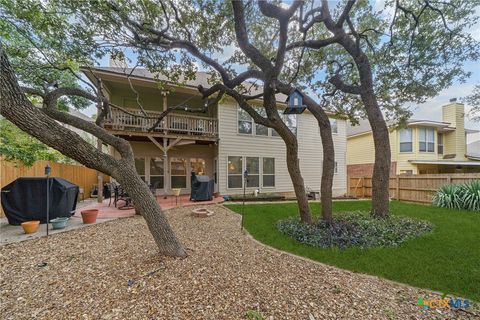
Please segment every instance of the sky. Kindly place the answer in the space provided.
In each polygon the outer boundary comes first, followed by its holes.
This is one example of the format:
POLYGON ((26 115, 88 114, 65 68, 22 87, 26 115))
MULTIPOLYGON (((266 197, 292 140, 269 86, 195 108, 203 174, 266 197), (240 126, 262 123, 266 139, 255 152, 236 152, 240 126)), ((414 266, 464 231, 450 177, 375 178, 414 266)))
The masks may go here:
MULTIPOLYGON (((455 98, 461 101, 461 99, 470 94, 476 84, 480 84, 480 62, 466 61, 464 65, 465 68, 472 73, 471 77, 464 83, 455 82, 452 86, 442 91, 435 97, 426 101, 425 103, 417 105, 408 105, 409 109, 413 112, 412 118, 419 119, 437 120, 442 121, 442 106, 448 103, 450 99, 455 98)), ((231 55, 235 49, 234 45, 225 48, 224 53, 216 56, 219 61, 223 61, 231 55)), ((476 24, 470 31, 473 36, 476 40, 480 41, 480 24, 476 24)), ((466 117, 466 128, 480 130, 480 124, 472 121, 466 117)), ((372 3, 375 10, 379 10, 383 9, 385 0, 371 0, 372 3)), ((96 108, 93 106, 83 111, 90 116, 96 112, 96 108)), ((108 58, 106 57, 100 61, 100 66, 108 66, 108 58)), ((390 8, 387 8, 383 11, 387 14, 394 14, 390 8)), ((130 59, 135 60, 134 55, 127 53, 127 55, 130 59)), ((466 105, 466 115, 469 111, 469 107, 466 105)), ((331 6, 332 8, 334 5, 335 0, 333 0, 331 6)), ((477 12, 480 16, 480 6, 477 12)), ((198 64, 200 72, 202 69, 198 64)))

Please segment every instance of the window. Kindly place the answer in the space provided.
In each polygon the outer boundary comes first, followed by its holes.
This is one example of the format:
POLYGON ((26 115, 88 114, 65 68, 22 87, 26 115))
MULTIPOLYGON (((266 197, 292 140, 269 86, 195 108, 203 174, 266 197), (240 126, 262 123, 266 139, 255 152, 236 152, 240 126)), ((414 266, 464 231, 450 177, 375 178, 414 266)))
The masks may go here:
POLYGON ((413 170, 400 170, 400 175, 411 175, 413 174, 413 170))
POLYGON ((174 188, 186 188, 187 182, 187 170, 186 159, 180 158, 172 158, 171 161, 171 187, 174 188))
MULTIPOLYGON (((268 127, 265 126, 260 124, 256 124, 255 127, 255 134, 261 136, 268 136, 268 127)), ((263 117, 266 117, 266 112, 264 108, 259 108, 255 110, 263 117)))
POLYGON ((337 119, 331 119, 330 117, 329 121, 330 120, 331 129, 332 133, 337 134, 338 132, 338 128, 337 119))
POLYGON ((419 151, 424 152, 434 152, 435 144, 434 138, 435 134, 435 130, 432 128, 420 128, 419 131, 419 151))
POLYGON ((262 186, 265 187, 275 187, 275 159, 273 158, 263 158, 263 168, 262 174, 263 172, 262 181, 262 186))
POLYGON ((339 162, 335 161, 334 166, 334 173, 337 174, 338 172, 338 163, 339 162))
POLYGON ((242 175, 243 161, 242 157, 238 156, 229 156, 228 159, 228 188, 242 188, 243 183, 242 182, 243 178, 242 175))
POLYGON ((196 174, 197 175, 205 175, 206 166, 206 162, 204 159, 200 158, 191 158, 190 161, 192 172, 193 170, 196 174))
POLYGON ((252 134, 252 119, 248 113, 244 110, 240 108, 238 108, 238 133, 247 134, 252 134))
POLYGON ((438 133, 437 138, 437 142, 438 140, 437 146, 438 154, 443 154, 443 146, 444 148, 443 141, 443 135, 442 133, 438 133))
POLYGON ((158 157, 152 157, 149 162, 150 168, 150 186, 154 189, 163 189, 164 187, 164 172, 163 159, 158 157))
POLYGON ((145 158, 135 158, 135 167, 137 172, 140 176, 143 181, 146 181, 145 171, 146 173, 145 166, 145 158))
POLYGON ((402 129, 399 131, 400 137, 400 152, 412 152, 413 148, 412 147, 412 129, 410 128, 404 128, 406 129, 402 129))
POLYGON ((286 114, 288 115, 283 115, 283 119, 285 123, 292 133, 297 134, 297 115, 295 114, 286 114))
POLYGON ((246 169, 248 173, 247 187, 258 187, 260 186, 259 181, 259 158, 257 157, 246 157, 246 169))

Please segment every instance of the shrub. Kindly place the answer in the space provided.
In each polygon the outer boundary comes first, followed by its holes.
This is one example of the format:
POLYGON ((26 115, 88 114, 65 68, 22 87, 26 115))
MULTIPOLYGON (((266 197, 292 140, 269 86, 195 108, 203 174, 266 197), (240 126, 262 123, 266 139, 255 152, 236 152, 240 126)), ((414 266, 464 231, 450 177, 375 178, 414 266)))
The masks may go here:
POLYGON ((440 207, 454 209, 462 209, 480 212, 480 180, 474 180, 461 184, 451 184, 442 186, 434 195, 432 201, 433 205, 440 207))
POLYGON ((410 238, 420 236, 432 230, 433 226, 429 222, 421 221, 400 217, 390 217, 386 219, 377 219, 370 217, 369 213, 361 212, 354 212, 352 213, 343 213, 334 217, 333 223, 329 226, 322 220, 314 225, 309 225, 302 223, 296 218, 291 218, 278 221, 277 226, 278 230, 300 242, 310 245, 324 248, 333 247, 345 248, 350 247, 357 247, 366 248, 380 246, 397 246, 410 238))
POLYGON ((469 182, 465 183, 461 186, 462 194, 461 201, 462 199, 462 208, 468 210, 480 212, 480 180, 476 180, 469 182))

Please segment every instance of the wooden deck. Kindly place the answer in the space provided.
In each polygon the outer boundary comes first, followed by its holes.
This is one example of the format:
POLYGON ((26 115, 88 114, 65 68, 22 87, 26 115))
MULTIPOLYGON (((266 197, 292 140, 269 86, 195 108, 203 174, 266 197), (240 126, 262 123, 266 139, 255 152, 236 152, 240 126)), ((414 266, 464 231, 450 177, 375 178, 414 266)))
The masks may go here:
POLYGON ((218 120, 214 118, 196 116, 179 114, 169 114, 150 131, 149 131, 155 124, 161 112, 151 111, 147 112, 146 118, 140 110, 131 109, 127 109, 128 113, 116 109, 112 109, 109 117, 105 123, 105 128, 115 135, 132 135, 143 136, 166 137, 188 137, 192 139, 214 141, 218 140, 218 120))

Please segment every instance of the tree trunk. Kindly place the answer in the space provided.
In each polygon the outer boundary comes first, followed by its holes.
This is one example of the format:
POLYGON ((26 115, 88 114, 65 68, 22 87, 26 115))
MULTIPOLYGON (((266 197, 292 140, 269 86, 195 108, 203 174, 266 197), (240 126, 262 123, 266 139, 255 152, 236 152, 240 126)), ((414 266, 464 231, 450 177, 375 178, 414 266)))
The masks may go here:
POLYGON ((332 215, 332 193, 334 173, 335 161, 335 153, 333 140, 332 136, 331 127, 327 117, 327 122, 325 125, 325 121, 319 122, 321 139, 322 139, 323 157, 321 188, 322 220, 326 221, 327 223, 331 223, 333 218, 332 215))
POLYGON ((145 217, 149 228, 162 254, 177 257, 185 257, 186 253, 182 245, 177 239, 166 218, 147 186, 140 178, 134 169, 133 160, 133 154, 130 147, 125 152, 129 155, 129 159, 118 160, 98 150, 74 132, 64 127, 48 116, 28 100, 21 90, 5 53, 0 43, 0 114, 13 123, 22 130, 65 155, 88 167, 112 176, 123 184, 134 201, 138 211, 145 217))
POLYGON ((305 223, 312 224, 313 220, 308 201, 307 195, 305 189, 304 181, 300 169, 300 165, 298 155, 298 143, 296 139, 290 141, 285 140, 286 149, 287 167, 291 178, 299 209, 299 214, 302 222, 305 223))
POLYGON ((163 255, 177 257, 184 257, 188 254, 171 229, 167 219, 147 185, 138 175, 132 163, 127 163, 127 161, 121 160, 122 166, 118 168, 114 178, 124 187, 128 194, 132 198, 136 212, 143 216, 152 235, 160 251, 163 255))
POLYGON ((350 37, 340 30, 339 32, 343 37, 340 43, 354 59, 360 78, 360 94, 371 127, 374 140, 375 152, 375 161, 372 179, 372 209, 371 214, 376 217, 384 218, 389 216, 389 182, 391 159, 391 154, 388 128, 384 119, 374 91, 372 69, 368 58, 350 37))
POLYGON ((313 219, 309 205, 304 182, 300 168, 300 162, 298 156, 298 140, 295 134, 287 126, 279 116, 276 101, 275 91, 273 88, 274 81, 271 80, 264 83, 264 93, 263 97, 264 101, 264 107, 268 118, 273 126, 270 126, 278 133, 285 143, 286 149, 287 168, 293 185, 298 205, 300 218, 303 223, 313 224, 313 219))
POLYGON ((372 94, 363 94, 361 95, 363 103, 365 104, 370 125, 371 125, 374 142, 375 154, 375 160, 372 179, 372 209, 371 213, 374 217, 381 218, 385 218, 389 216, 389 204, 390 200, 389 193, 389 183, 391 159, 391 154, 388 129, 376 100, 372 94))

